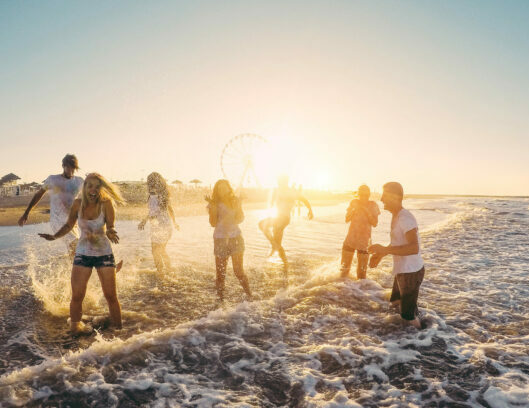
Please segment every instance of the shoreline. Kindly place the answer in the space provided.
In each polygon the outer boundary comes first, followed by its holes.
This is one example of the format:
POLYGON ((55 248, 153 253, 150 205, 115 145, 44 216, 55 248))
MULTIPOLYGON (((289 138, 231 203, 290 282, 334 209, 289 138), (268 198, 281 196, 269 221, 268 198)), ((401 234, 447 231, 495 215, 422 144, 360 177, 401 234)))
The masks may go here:
MULTIPOLYGON (((124 206, 118 206, 116 209, 116 220, 139 221, 146 215, 148 210, 146 205, 134 204, 129 204, 124 206)), ((9 226, 17 226, 19 219, 26 209, 26 205, 22 206, 18 206, 2 207, 0 204, 0 227, 9 226)), ((176 218, 203 215, 207 215, 206 202, 202 203, 194 203, 186 205, 173 205, 176 218)), ((49 204, 45 203, 40 203, 33 208, 25 225, 29 225, 49 222, 49 204)), ((330 206, 339 204, 346 201, 337 199, 335 200, 311 200, 311 205, 315 207, 330 206)), ((248 202, 242 205, 244 210, 260 210, 268 208, 266 202, 248 202)))

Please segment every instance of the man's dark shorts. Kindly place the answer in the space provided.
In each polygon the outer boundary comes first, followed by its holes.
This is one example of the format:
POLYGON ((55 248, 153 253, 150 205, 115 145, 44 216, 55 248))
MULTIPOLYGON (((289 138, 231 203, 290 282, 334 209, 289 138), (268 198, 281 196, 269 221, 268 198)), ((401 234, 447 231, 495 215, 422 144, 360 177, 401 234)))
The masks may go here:
POLYGON ((100 256, 91 256, 81 255, 75 254, 73 265, 81 266, 86 267, 92 268, 111 267, 116 267, 115 262, 114 255, 112 254, 100 256))
POLYGON ((391 293, 390 302, 392 302, 400 299, 401 317, 406 320, 414 320, 418 313, 417 302, 420 286, 423 280, 425 272, 424 266, 419 271, 411 273, 405 273, 397 274, 394 278, 393 288, 391 293))

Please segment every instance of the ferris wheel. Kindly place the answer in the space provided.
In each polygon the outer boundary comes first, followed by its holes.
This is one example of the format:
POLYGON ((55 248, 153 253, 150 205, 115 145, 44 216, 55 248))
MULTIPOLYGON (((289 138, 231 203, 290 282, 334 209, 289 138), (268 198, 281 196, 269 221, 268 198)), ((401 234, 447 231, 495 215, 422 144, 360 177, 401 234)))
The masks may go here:
POLYGON ((268 147, 268 142, 266 138, 255 134, 245 133, 234 137, 227 142, 222 151, 221 158, 221 167, 224 177, 234 183, 239 187, 254 185, 261 188, 261 182, 258 177, 260 164, 268 147))

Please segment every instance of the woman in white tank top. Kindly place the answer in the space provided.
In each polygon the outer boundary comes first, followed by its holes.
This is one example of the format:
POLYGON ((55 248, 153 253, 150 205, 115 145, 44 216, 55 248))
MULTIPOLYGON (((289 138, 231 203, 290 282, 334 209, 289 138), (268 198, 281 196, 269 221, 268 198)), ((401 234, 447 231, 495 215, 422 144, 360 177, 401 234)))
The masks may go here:
POLYGON ((152 172, 147 178, 147 185, 149 193, 148 202, 148 215, 138 224, 138 229, 143 230, 147 222, 150 221, 150 229, 152 253, 159 278, 163 278, 165 271, 169 271, 172 269, 170 259, 165 247, 172 235, 172 226, 179 231, 179 227, 176 222, 174 212, 171 203, 171 197, 168 186, 164 178, 158 172, 152 172))
POLYGON ((70 306, 71 329, 73 333, 88 332, 92 330, 81 322, 82 310, 82 304, 86 291, 88 281, 94 267, 96 268, 109 309, 111 322, 116 328, 121 328, 121 308, 117 297, 116 282, 116 268, 111 243, 117 244, 119 240, 117 232, 114 228, 115 215, 114 202, 124 202, 117 187, 97 173, 91 173, 86 176, 82 191, 82 197, 75 200, 70 210, 67 222, 54 235, 46 234, 38 234, 44 238, 51 241, 66 235, 78 222, 81 235, 77 246, 73 264, 71 281, 72 289, 72 298, 70 306))

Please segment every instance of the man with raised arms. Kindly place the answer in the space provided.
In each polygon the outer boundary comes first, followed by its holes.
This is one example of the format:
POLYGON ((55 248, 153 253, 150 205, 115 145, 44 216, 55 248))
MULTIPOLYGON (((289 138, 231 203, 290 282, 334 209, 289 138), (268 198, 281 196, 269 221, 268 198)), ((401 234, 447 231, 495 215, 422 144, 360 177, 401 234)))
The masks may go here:
POLYGON ((425 273, 424 264, 420 251, 420 242, 417 222, 414 216, 402 206, 403 196, 403 186, 397 182, 389 182, 384 185, 381 200, 384 205, 384 209, 390 211, 392 215, 390 238, 391 237, 390 245, 384 246, 378 244, 372 245, 368 248, 368 252, 373 254, 369 263, 369 267, 376 267, 384 255, 393 255, 393 271, 394 281, 390 301, 393 305, 400 306, 401 317, 409 324, 419 329, 421 328, 421 323, 418 317, 417 301, 420 287, 425 273))
POLYGON ((302 202, 308 209, 308 218, 313 219, 313 214, 311 206, 308 200, 298 191, 289 186, 289 180, 288 176, 284 175, 278 178, 278 186, 273 192, 271 202, 271 206, 277 207, 277 213, 275 217, 267 218, 259 222, 259 227, 271 244, 272 248, 270 256, 277 251, 280 257, 283 262, 285 273, 288 271, 288 264, 285 251, 282 246, 282 242, 284 230, 290 223, 291 212, 297 201, 302 202))
MULTIPOLYGON (((79 169, 78 161, 75 155, 71 154, 67 154, 62 160, 62 166, 63 170, 62 174, 50 175, 44 182, 42 188, 37 191, 33 197, 24 213, 20 218, 18 223, 21 227, 26 224, 29 215, 32 209, 41 199, 47 191, 50 196, 50 225, 54 234, 66 223, 71 205, 81 190, 83 183, 83 179, 78 176, 74 176, 75 171, 79 169)), ((63 237, 68 248, 70 257, 73 257, 78 239, 78 234, 77 227, 63 237)))

